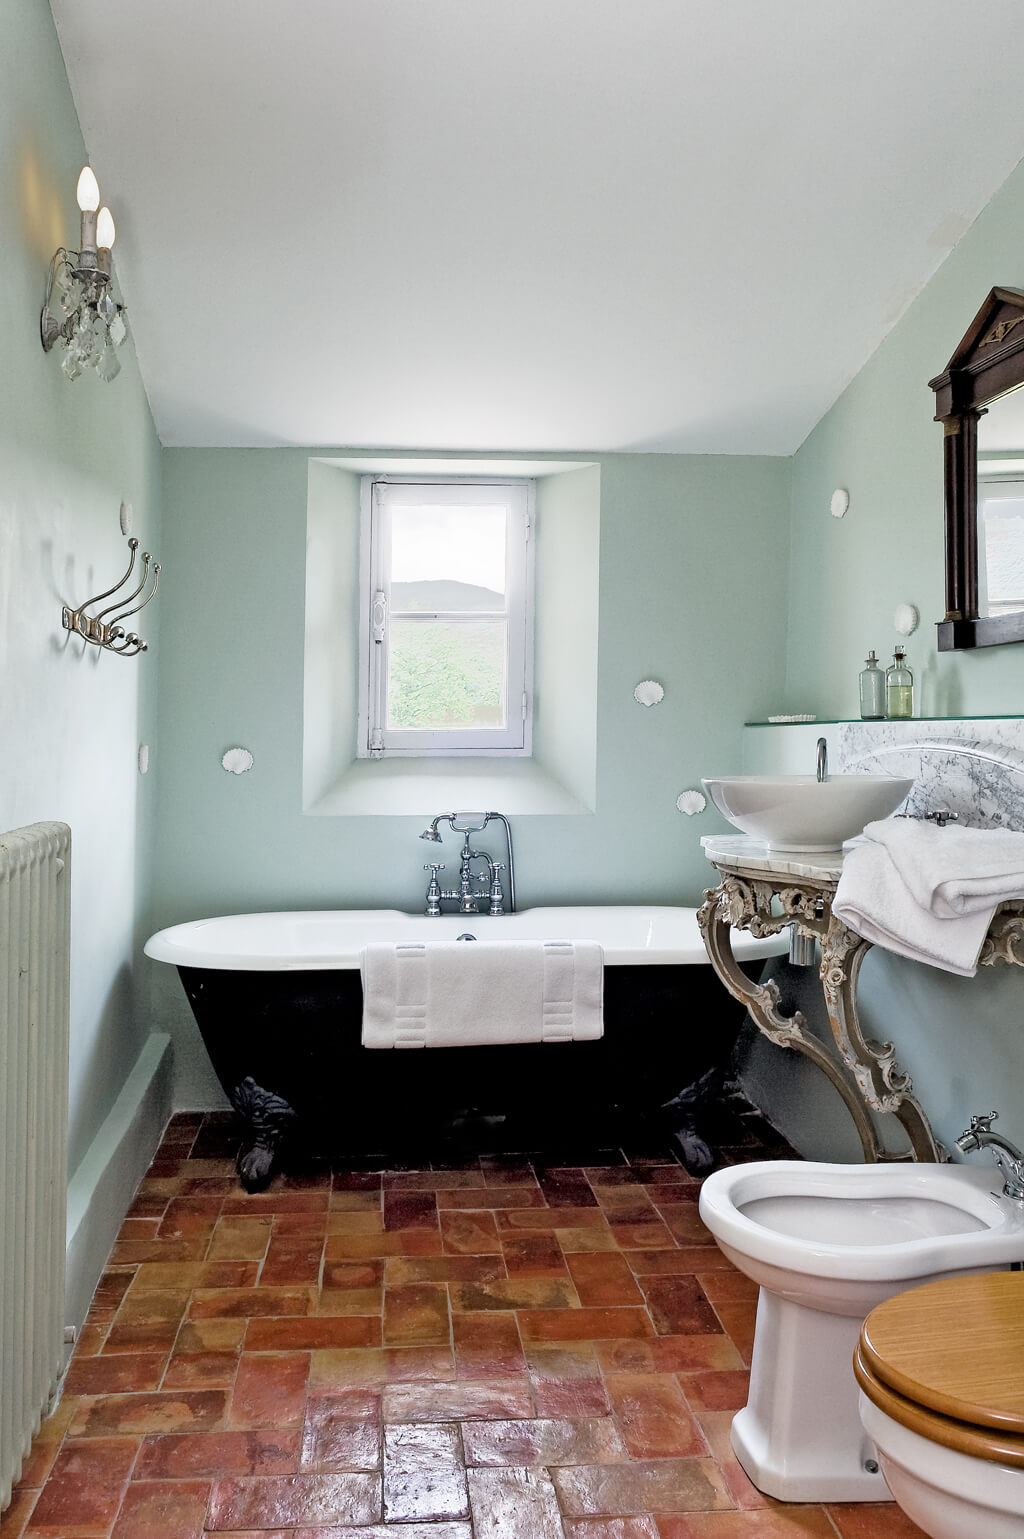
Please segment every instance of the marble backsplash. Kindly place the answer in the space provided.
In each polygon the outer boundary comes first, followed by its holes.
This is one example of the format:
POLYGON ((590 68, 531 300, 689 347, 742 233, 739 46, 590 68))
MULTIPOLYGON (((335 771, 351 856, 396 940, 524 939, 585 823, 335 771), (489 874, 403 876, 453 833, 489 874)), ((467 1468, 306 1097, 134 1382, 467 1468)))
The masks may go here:
POLYGON ((896 774, 915 777, 915 784, 903 809, 916 817, 941 809, 956 813, 961 824, 978 827, 1007 827, 1024 831, 1024 718, 947 721, 845 722, 832 727, 835 769, 843 772, 896 774))

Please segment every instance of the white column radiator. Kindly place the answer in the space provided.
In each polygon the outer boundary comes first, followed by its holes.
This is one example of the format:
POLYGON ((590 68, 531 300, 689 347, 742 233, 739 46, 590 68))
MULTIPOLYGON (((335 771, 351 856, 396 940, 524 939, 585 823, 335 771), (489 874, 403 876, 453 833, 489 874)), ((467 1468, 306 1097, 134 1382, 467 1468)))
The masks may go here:
POLYGON ((9 1503, 12 1487, 62 1370, 66 1204, 70 908, 70 829, 62 823, 41 822, 0 836, 0 1511, 9 1503))

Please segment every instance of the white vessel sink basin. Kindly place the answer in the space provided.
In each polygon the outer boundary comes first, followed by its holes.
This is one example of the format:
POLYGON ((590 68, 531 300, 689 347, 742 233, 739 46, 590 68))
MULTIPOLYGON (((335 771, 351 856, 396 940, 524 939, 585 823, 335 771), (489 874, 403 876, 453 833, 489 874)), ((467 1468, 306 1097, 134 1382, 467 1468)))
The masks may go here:
POLYGON ((832 851, 861 832, 866 824, 893 813, 913 787, 913 780, 901 777, 863 774, 837 774, 820 783, 814 775, 736 776, 703 779, 703 784, 716 807, 733 826, 773 848, 809 852, 832 851))

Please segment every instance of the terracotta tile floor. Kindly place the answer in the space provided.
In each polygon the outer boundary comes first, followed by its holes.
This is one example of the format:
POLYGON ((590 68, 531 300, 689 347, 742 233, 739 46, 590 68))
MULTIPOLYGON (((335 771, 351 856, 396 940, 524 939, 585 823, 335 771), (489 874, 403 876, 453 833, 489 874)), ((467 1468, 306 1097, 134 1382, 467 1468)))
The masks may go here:
MULTIPOLYGON (((230 1117, 176 1115, 120 1233, 76 1351, 59 1408, 38 1436, 0 1530, 7 1539, 310 1539, 817 1539, 909 1539, 920 1532, 892 1506, 784 1506, 753 1489, 730 1454, 728 1424, 745 1399, 755 1305, 754 1289, 723 1258, 697 1215, 698 1184, 668 1152, 568 1151, 550 1158, 502 1156, 428 1169, 355 1169, 277 1177, 265 1194, 245 1195, 235 1180, 230 1117)), ((755 1115, 736 1111, 724 1130, 728 1162, 785 1152, 755 1115)))

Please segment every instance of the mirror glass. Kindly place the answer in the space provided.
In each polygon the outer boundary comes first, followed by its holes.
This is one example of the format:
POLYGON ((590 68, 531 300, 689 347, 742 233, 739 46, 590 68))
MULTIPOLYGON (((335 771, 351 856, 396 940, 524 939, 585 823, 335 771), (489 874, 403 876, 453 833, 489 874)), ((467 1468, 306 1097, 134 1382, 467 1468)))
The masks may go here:
POLYGON ((978 617, 996 617, 1024 611, 1024 386, 1019 386, 989 403, 978 423, 977 469, 978 617))

